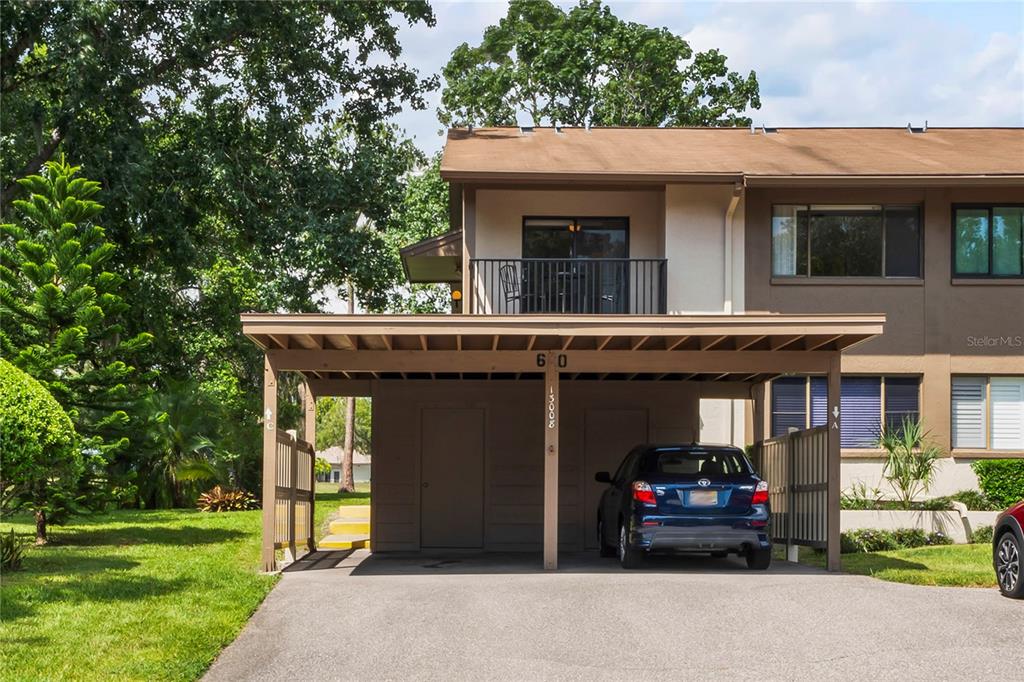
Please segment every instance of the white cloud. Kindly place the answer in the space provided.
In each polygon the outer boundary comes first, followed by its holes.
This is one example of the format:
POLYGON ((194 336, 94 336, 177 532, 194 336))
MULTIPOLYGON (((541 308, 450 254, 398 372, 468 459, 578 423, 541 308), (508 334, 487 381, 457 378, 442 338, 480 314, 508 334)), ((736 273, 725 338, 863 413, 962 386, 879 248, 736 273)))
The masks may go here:
MULTIPOLYGON (((932 126, 977 125, 1024 125, 1024 4, 854 3, 747 3, 611 2, 614 13, 621 18, 667 28, 685 37, 697 51, 718 47, 729 59, 730 68, 743 72, 756 69, 761 86, 763 109, 751 113, 756 122, 784 126, 842 125, 893 126, 929 121, 932 126)), ((434 2, 437 24, 432 30, 421 26, 402 30, 403 60, 425 73, 439 73, 454 48, 463 41, 478 43, 485 28, 506 14, 505 2, 434 2)), ((397 119, 426 151, 438 150, 443 142, 435 114, 441 94, 433 93, 428 111, 402 113, 397 119)))
POLYGON ((1024 28, 1020 22, 992 26, 989 35, 979 35, 976 27, 919 13, 914 6, 897 4, 722 4, 707 18, 684 35, 696 49, 721 48, 735 69, 755 69, 762 83, 762 109, 752 117, 776 125, 896 125, 928 119, 932 125, 1024 125, 1024 73, 1021 66, 1024 28))

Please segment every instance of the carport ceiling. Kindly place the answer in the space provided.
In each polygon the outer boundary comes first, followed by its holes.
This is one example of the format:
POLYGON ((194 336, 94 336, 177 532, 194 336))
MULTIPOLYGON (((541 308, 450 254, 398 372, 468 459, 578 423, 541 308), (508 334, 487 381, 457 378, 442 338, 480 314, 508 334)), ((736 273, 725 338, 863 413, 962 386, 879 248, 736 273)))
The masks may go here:
POLYGON ((564 369, 563 378, 579 380, 605 379, 723 381, 759 382, 781 373, 807 371, 807 358, 840 352, 882 333, 885 315, 780 315, 760 314, 687 316, 583 315, 563 316, 243 314, 243 332, 262 348, 280 369, 303 372, 312 380, 339 379, 395 379, 468 378, 509 379, 539 377, 537 357, 548 353, 563 354, 572 360, 564 369))

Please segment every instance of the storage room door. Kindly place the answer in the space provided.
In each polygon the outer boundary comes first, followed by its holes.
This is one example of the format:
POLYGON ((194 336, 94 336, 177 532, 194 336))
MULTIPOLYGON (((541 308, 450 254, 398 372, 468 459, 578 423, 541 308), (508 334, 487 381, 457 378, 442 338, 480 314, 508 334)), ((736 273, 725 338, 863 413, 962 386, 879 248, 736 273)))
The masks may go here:
POLYGON ((596 528, 599 500, 607 485, 595 482, 594 476, 597 471, 608 471, 613 474, 623 459, 634 446, 648 442, 648 413, 646 409, 586 409, 585 414, 584 467, 584 528, 585 548, 597 548, 596 528))
POLYGON ((484 438, 484 410, 469 408, 424 408, 421 413, 421 548, 482 548, 483 536, 484 438))

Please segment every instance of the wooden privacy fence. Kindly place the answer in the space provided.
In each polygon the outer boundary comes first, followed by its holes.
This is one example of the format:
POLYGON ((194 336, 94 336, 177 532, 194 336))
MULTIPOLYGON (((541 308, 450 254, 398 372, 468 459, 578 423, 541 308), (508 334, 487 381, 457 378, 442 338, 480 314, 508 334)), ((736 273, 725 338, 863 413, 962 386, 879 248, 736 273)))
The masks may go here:
POLYGON ((774 542, 823 548, 827 547, 828 493, 827 459, 828 455, 828 430, 823 426, 789 434, 757 443, 753 446, 752 460, 760 475, 769 485, 771 512, 770 533, 774 542))
POLYGON ((315 549, 314 520, 315 453, 311 444, 293 437, 287 433, 277 432, 275 477, 276 481, 273 520, 273 549, 284 549, 290 554, 289 560, 296 559, 296 541, 304 543, 311 552, 315 549))

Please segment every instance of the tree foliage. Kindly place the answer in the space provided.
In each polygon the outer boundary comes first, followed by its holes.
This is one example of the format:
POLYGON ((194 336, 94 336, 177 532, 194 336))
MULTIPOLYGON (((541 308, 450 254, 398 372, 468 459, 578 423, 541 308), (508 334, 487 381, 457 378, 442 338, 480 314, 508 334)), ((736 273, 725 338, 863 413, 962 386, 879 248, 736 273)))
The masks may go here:
POLYGON ((73 507, 77 481, 83 470, 83 460, 77 435, 70 419, 61 406, 40 383, 5 360, 0 359, 0 476, 0 507, 6 513, 27 507, 37 516, 37 543, 46 542, 47 521, 57 521, 73 507))
MULTIPOLYGON (((339 446, 344 443, 345 435, 345 398, 324 397, 317 400, 317 411, 316 450, 321 451, 333 446, 339 446)), ((356 398, 354 445, 355 450, 366 454, 370 454, 371 414, 371 400, 367 398, 356 398)))
POLYGON ((325 477, 329 476, 332 470, 332 466, 326 459, 319 457, 315 458, 314 473, 317 477, 325 477))
POLYGON ((230 486, 234 479, 227 462, 215 456, 214 444, 208 435, 217 432, 216 413, 192 381, 167 380, 160 389, 150 394, 140 407, 140 412, 146 419, 140 431, 144 436, 136 449, 135 456, 125 463, 136 476, 139 504, 143 507, 188 507, 200 492, 198 483, 213 481, 230 486))
POLYGON ((746 77, 726 67, 726 57, 716 49, 695 53, 686 41, 668 30, 619 19, 599 0, 580 0, 578 5, 565 12, 547 0, 511 0, 506 16, 485 31, 480 45, 458 45, 443 72, 446 82, 439 117, 443 125, 509 126, 517 124, 517 113, 525 112, 534 123, 555 122, 576 126, 689 126, 750 125, 746 110, 760 107, 757 78, 752 70, 746 77))
POLYGON ((127 334, 121 319, 128 307, 120 294, 124 280, 108 268, 117 249, 106 238, 106 230, 93 222, 103 207, 91 198, 100 190, 99 183, 77 176, 80 170, 62 161, 47 161, 43 173, 19 180, 29 198, 15 201, 15 222, 2 225, 0 254, 0 349, 11 362, 42 383, 70 415, 87 448, 108 460, 128 446, 129 409, 146 389, 145 377, 129 362, 147 347, 152 337, 145 333, 127 334))
POLYGON ((424 93, 436 86, 436 79, 422 77, 402 62, 398 34, 400 24, 435 21, 426 2, 343 2, 339 0, 256 3, 242 1, 129 3, 100 0, 68 3, 5 2, 1 39, 0 172, 5 213, 20 190, 16 179, 32 174, 57 153, 64 152, 102 184, 107 237, 118 249, 114 272, 133 294, 124 313, 122 339, 153 332, 146 364, 167 377, 193 380, 204 401, 217 411, 217 431, 208 435, 246 478, 237 484, 253 488, 258 467, 260 353, 240 332, 239 311, 316 311, 324 302, 321 294, 351 281, 367 309, 385 309, 402 272, 384 233, 404 195, 403 177, 421 161, 414 147, 386 120, 404 107, 423 108, 424 93))
MULTIPOLYGON (((384 233, 398 276, 403 279, 399 254, 400 249, 410 244, 447 233, 450 229, 448 184, 440 175, 441 152, 438 152, 404 179, 403 195, 393 215, 390 227, 384 233)), ((450 289, 446 285, 401 283, 391 290, 387 306, 388 312, 421 313, 442 313, 451 311, 450 289)))

